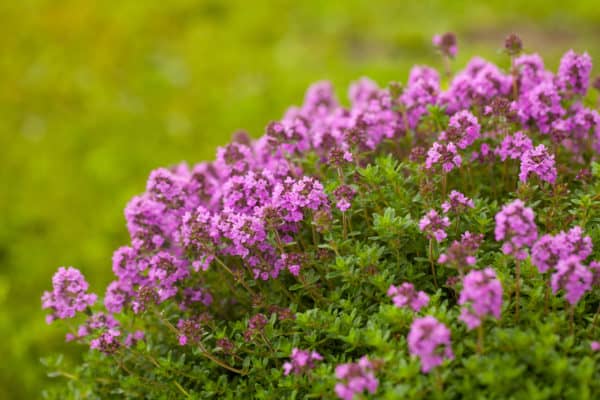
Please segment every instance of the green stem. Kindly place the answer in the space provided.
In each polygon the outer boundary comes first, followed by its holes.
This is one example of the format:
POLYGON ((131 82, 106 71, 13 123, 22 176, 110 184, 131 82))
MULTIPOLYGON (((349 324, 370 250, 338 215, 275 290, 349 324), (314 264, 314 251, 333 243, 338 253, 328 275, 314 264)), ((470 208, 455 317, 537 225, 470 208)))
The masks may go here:
POLYGON ((570 333, 572 337, 574 334, 574 312, 575 306, 570 304, 569 317, 570 333))
POLYGON ((520 302, 520 285, 521 271, 520 260, 516 260, 516 264, 515 268, 516 270, 515 291, 515 322, 519 322, 520 302))
POLYGON ((477 329, 478 329, 477 347, 477 351, 479 354, 483 354, 484 350, 484 334, 483 323, 481 323, 477 329))
POLYGON ((433 239, 430 239, 429 244, 429 259, 431 267, 431 271, 433 276, 434 284, 437 290, 439 288, 437 280, 435 266, 433 256, 433 239))
POLYGON ((551 276, 547 275, 545 282, 546 283, 544 303, 544 316, 547 316, 548 312, 549 298, 551 285, 550 284, 550 277, 551 276))
POLYGON ((594 316, 592 323, 592 328, 591 332, 592 336, 595 334, 595 330, 598 318, 598 316, 600 313, 600 303, 598 307, 598 308, 594 316))
POLYGON ((172 381, 182 394, 188 398, 191 398, 190 394, 176 381, 172 381))

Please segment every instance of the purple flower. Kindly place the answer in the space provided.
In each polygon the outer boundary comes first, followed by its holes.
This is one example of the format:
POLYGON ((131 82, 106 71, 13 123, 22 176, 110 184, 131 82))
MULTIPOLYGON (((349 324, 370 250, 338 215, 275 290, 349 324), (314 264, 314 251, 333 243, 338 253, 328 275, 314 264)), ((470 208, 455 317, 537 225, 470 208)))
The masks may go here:
POLYGON ((196 272, 200 270, 206 271, 214 258, 216 247, 216 243, 220 238, 215 228, 212 224, 213 216, 205 207, 199 205, 195 210, 186 212, 182 217, 177 237, 183 248, 194 258, 192 266, 196 272))
POLYGON ((598 341, 592 341, 590 344, 590 348, 593 352, 597 352, 600 351, 600 342, 598 341))
POLYGON ((544 145, 540 144, 534 148, 525 151, 521 158, 519 178, 522 182, 527 182, 530 174, 533 173, 539 177, 540 179, 549 183, 554 184, 557 177, 557 171, 556 171, 554 155, 550 154, 544 145))
POLYGON ((593 274, 589 269, 582 265, 579 257, 575 256, 571 256, 565 259, 561 259, 556 266, 556 271, 551 278, 551 283, 553 294, 562 289, 565 291, 565 296, 567 300, 571 305, 575 305, 585 293, 591 289, 593 278, 593 274))
POLYGON ((462 306, 460 318, 467 326, 469 331, 481 325, 483 319, 487 316, 492 316, 499 320, 502 306, 502 286, 500 282, 497 278, 495 272, 492 268, 487 268, 481 271, 477 270, 470 271, 465 277, 463 282, 463 286, 458 303, 462 306))
POLYGON ((494 98, 508 95, 512 86, 512 77, 501 72, 498 67, 478 57, 472 59, 464 70, 455 75, 447 91, 439 95, 438 103, 445 106, 448 113, 455 113, 461 110, 469 109, 474 104, 480 105, 485 104, 494 98))
POLYGON ((542 274, 548 271, 553 271, 560 260, 571 257, 575 257, 582 261, 586 259, 592 253, 593 247, 591 237, 585 236, 581 227, 575 226, 567 232, 562 231, 554 236, 546 234, 541 237, 535 244, 532 249, 532 262, 542 274))
POLYGON ((170 171, 164 168, 160 168, 151 172, 150 176, 147 183, 147 192, 154 201, 165 204, 168 208, 177 209, 181 208, 185 205, 187 197, 184 191, 187 181, 185 178, 170 171))
POLYGON ((563 91, 584 96, 587 92, 589 85, 592 62, 591 58, 586 52, 580 55, 576 54, 573 50, 569 50, 562 58, 560 64, 557 76, 558 84, 563 91))
POLYGON ((148 273, 149 285, 153 285, 156 289, 160 302, 175 296, 179 290, 178 283, 189 276, 189 271, 187 263, 178 259, 166 252, 159 252, 150 259, 148 273))
POLYGON ((453 143, 442 144, 438 142, 434 142, 432 146, 428 151, 425 163, 425 168, 430 169, 434 168, 434 166, 439 164, 445 173, 452 171, 452 169, 460 167, 462 160, 461 156, 458 154, 456 145, 453 143))
POLYGON ((558 240, 552 235, 547 234, 540 237, 539 239, 532 248, 531 253, 532 264, 536 266, 541 274, 554 270, 558 262, 563 251, 564 242, 558 240))
POLYGON ((401 97, 401 101, 406 110, 405 118, 407 118, 410 128, 415 128, 419 123, 422 117, 428 113, 427 107, 436 104, 440 90, 440 81, 438 72, 428 67, 414 66, 410 73, 408 83, 401 97))
POLYGON ((461 271, 466 269, 471 266, 475 265, 476 261, 475 254, 483 239, 483 234, 472 234, 466 230, 461 236, 461 241, 453 241, 451 245, 439 256, 438 263, 443 264, 447 264, 451 267, 461 271))
POLYGON ((451 58, 455 57, 457 53, 457 43, 455 33, 448 32, 441 35, 437 34, 433 36, 432 41, 433 45, 444 55, 451 58))
POLYGON ((462 110, 453 115, 450 119, 449 125, 447 130, 442 132, 438 138, 442 141, 455 143, 458 148, 465 149, 472 144, 480 137, 480 126, 476 117, 470 112, 466 110, 462 110))
POLYGON ((473 200, 467 197, 459 191, 453 190, 449 195, 449 199, 441 205, 442 209, 444 213, 448 213, 452 211, 456 213, 460 213, 467 208, 474 208, 474 204, 473 200))
POLYGON ((541 133, 549 133, 553 123, 565 115, 565 111, 561 104, 561 98, 555 85, 550 82, 544 81, 522 95, 519 99, 517 108, 520 119, 523 124, 527 124, 531 122, 535 123, 539 129, 541 133))
POLYGON ((521 159, 524 153, 528 151, 533 149, 533 144, 530 138, 521 131, 517 131, 512 135, 507 135, 503 140, 499 148, 496 149, 496 154, 500 156, 501 160, 504 161, 508 158, 513 159, 521 159))
POLYGON ((73 318, 77 312, 82 312, 88 307, 93 305, 97 299, 97 295, 92 293, 87 293, 89 286, 81 272, 73 267, 60 267, 52 278, 53 288, 51 292, 45 291, 42 297, 42 309, 52 309, 52 314, 47 315, 46 319, 47 323, 51 323, 56 319, 62 319, 73 318))
POLYGON ((115 329, 110 329, 100 334, 100 336, 90 341, 90 348, 100 351, 106 354, 113 354, 122 346, 118 339, 120 335, 119 331, 115 329))
POLYGON ((145 335, 143 331, 137 330, 135 332, 131 333, 129 333, 124 341, 124 345, 127 347, 131 347, 135 345, 138 342, 144 339, 145 335))
POLYGON ((177 324, 177 328, 179 332, 178 337, 178 342, 180 346, 184 346, 188 344, 193 344, 198 342, 201 340, 201 336, 203 332, 201 326, 201 322, 202 316, 195 316, 188 319, 180 319, 177 324))
POLYGON ((323 358, 320 354, 315 351, 311 351, 301 350, 297 348, 293 348, 290 358, 290 362, 286 362, 283 364, 284 374, 286 376, 293 372, 295 374, 301 374, 307 372, 315 367, 315 362, 323 360, 323 358))
POLYGON ((517 199, 512 202, 503 206, 500 212, 497 213, 495 217, 496 224, 495 229, 495 237, 496 241, 504 241, 502 248, 503 253, 512 255, 519 260, 524 260, 527 256, 527 252, 525 248, 533 245, 537 238, 537 227, 534 220, 535 216, 533 210, 525 206, 521 200, 517 199))
POLYGON ((537 54, 526 54, 515 58, 514 65, 518 72, 518 86, 521 93, 526 93, 530 91, 535 87, 545 81, 550 82, 552 79, 552 73, 545 70, 542 58, 537 54))
POLYGON ((387 292, 387 295, 392 298, 395 306, 400 308, 408 306, 416 312, 417 312, 429 302, 429 297, 424 291, 416 291, 412 283, 406 282, 397 287, 393 285, 391 285, 387 292))
POLYGON ((565 247, 562 256, 563 258, 567 256, 576 256, 582 261, 591 255, 593 248, 592 240, 590 236, 584 236, 583 229, 579 226, 575 226, 566 233, 561 233, 559 241, 564 238, 565 247))
POLYGON ((427 316, 415 319, 412 324, 407 338, 409 351, 411 355, 418 356, 421 361, 421 368, 422 372, 427 373, 433 368, 441 364, 444 359, 453 359, 454 357, 451 346, 450 330, 442 323, 432 316, 427 316))
POLYGON ((438 242, 443 241, 447 236, 445 229, 450 226, 450 222, 449 218, 445 216, 441 217, 437 212, 438 211, 431 209, 419 222, 419 228, 422 232, 426 233, 429 239, 434 239, 438 242))
POLYGON ((365 355, 356 363, 341 364, 336 367, 335 372, 336 378, 342 382, 337 383, 335 387, 335 391, 338 397, 343 400, 353 400, 354 396, 362 394, 365 390, 372 394, 376 393, 378 386, 378 379, 374 376, 375 366, 365 355))
POLYGON ((333 193, 337 201, 336 205, 340 211, 345 212, 351 207, 351 203, 357 192, 354 188, 348 185, 342 185, 335 189, 333 193))

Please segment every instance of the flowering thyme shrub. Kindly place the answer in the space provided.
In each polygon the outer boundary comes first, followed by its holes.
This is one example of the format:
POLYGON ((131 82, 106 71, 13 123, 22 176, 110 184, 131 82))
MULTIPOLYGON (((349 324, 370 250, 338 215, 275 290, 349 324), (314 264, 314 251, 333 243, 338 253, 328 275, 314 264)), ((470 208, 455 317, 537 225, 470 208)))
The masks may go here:
POLYGON ((290 108, 282 119, 268 124, 265 135, 255 141, 239 133, 229 145, 218 149, 215 161, 157 169, 150 174, 146 192, 132 199, 124 211, 132 242, 114 252, 112 269, 116 277, 103 293, 93 294, 81 272, 73 268, 60 268, 42 302, 51 324, 65 323, 67 339, 90 348, 81 367, 63 366, 60 359, 45 359, 52 376, 64 376, 69 384, 45 393, 48 398, 102 398, 382 398, 597 398, 600 394, 600 331, 597 327, 600 304, 600 165, 596 163, 600 149, 600 116, 587 96, 591 70, 590 56, 568 51, 556 73, 547 70, 538 54, 520 55, 521 41, 512 34, 505 45, 512 65, 508 71, 477 57, 453 77, 449 65, 457 50, 454 36, 436 36, 435 43, 446 62, 445 79, 432 67, 415 66, 405 86, 394 82, 386 89, 365 78, 350 87, 350 107, 339 104, 328 82, 317 83, 308 90, 303 106, 290 108))

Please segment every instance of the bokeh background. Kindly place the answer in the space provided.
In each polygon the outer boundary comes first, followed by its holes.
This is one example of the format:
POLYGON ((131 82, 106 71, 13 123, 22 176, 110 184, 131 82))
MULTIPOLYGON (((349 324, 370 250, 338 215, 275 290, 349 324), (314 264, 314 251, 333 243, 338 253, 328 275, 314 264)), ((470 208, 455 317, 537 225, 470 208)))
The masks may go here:
POLYGON ((597 1, 496 0, 470 4, 465 1, 351 1, 172 0, 168 1, 135 0, 97 1, 71 0, 0 1, 0 363, 0 399, 38 399, 43 386, 57 383, 46 377, 39 358, 52 353, 64 352, 69 363, 77 362, 82 347, 63 344, 64 333, 57 325, 46 326, 39 299, 59 265, 80 267, 95 290, 102 292, 111 275, 112 251, 127 241, 122 209, 133 195, 144 190, 146 177, 152 168, 187 160, 191 163, 213 158, 216 146, 226 143, 232 132, 243 127, 254 136, 261 135, 267 122, 280 117, 288 105, 301 102, 305 88, 315 80, 328 79, 334 83, 340 97, 344 99, 349 82, 366 75, 384 85, 393 80, 405 81, 411 64, 441 65, 431 46, 431 35, 449 30, 457 33, 460 53, 454 66, 463 66, 475 53, 507 66, 509 61, 500 51, 505 36, 513 31, 520 34, 527 50, 542 53, 551 67, 556 67, 562 53, 569 48, 589 51, 593 58, 600 61, 600 6, 597 1))

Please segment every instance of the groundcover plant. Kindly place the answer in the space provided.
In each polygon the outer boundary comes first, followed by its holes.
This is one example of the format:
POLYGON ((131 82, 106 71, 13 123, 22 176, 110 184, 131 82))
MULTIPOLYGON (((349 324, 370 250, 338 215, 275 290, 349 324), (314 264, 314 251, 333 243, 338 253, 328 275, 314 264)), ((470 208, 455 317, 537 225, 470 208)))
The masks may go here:
POLYGON ((65 324, 67 340, 88 346, 81 366, 66 367, 59 356, 44 359, 50 374, 66 382, 43 393, 47 398, 269 398, 472 398, 583 399, 600 397, 600 331, 596 328, 600 303, 600 191, 600 117, 588 93, 592 65, 590 55, 567 51, 556 73, 547 70, 538 54, 523 54, 520 39, 511 34, 504 45, 511 67, 506 71, 480 58, 473 58, 463 70, 453 74, 451 61, 457 50, 455 36, 444 33, 432 41, 445 61, 443 71, 415 65, 405 84, 394 82, 384 89, 365 78, 349 87, 350 107, 340 105, 327 81, 310 86, 302 106, 290 108, 281 120, 269 123, 263 137, 253 141, 242 131, 209 162, 156 169, 149 176, 146 192, 130 200, 124 211, 132 242, 113 253, 114 280, 102 295, 91 293, 83 275, 74 267, 61 267, 52 279, 52 289, 41 296, 48 322, 65 324))

